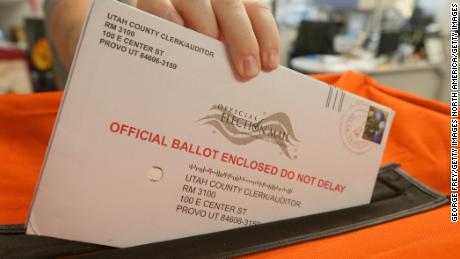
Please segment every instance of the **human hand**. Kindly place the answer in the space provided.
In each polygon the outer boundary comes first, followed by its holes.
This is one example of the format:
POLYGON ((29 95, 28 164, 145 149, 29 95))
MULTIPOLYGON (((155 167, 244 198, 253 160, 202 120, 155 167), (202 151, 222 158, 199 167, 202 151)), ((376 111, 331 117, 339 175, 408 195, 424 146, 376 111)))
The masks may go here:
POLYGON ((266 71, 270 71, 276 68, 279 63, 280 40, 279 35, 275 21, 268 6, 260 1, 256 0, 138 0, 137 3, 138 8, 181 25, 183 25, 196 31, 217 39, 222 39, 226 45, 230 54, 234 68, 241 77, 246 78, 251 78, 257 75, 261 68, 266 71))

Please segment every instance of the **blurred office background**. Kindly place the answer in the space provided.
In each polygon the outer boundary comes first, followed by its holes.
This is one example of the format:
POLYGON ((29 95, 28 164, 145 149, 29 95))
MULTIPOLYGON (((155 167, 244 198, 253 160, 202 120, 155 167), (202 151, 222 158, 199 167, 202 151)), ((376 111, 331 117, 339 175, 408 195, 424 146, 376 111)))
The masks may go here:
POLYGON ((281 36, 283 49, 282 64, 304 73, 339 73, 349 70, 359 71, 368 75, 386 85, 422 96, 447 102, 449 97, 450 85, 449 43, 450 39, 450 1, 444 0, 278 0, 273 3, 276 7, 276 15, 281 36))
MULTIPOLYGON (((422 96, 447 102, 450 90, 450 64, 449 60, 450 22, 449 6, 451 1, 444 0, 282 0, 265 0, 271 5, 278 24, 282 42, 281 64, 303 73, 339 73, 349 70, 354 70, 367 74, 386 85, 422 96)), ((24 93, 55 90, 56 85, 52 67, 52 62, 43 27, 43 0, 0 0, 0 93, 24 93)))

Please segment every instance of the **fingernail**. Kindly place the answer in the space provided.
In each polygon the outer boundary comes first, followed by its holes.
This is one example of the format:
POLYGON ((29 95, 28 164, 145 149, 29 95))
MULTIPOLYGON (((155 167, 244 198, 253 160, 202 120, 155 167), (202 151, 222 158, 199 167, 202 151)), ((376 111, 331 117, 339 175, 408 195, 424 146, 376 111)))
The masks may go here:
POLYGON ((266 65, 268 68, 273 69, 277 68, 277 67, 279 63, 279 59, 278 52, 274 50, 272 50, 268 52, 266 62, 267 62, 266 65))
POLYGON ((259 70, 259 65, 258 67, 257 61, 254 56, 249 56, 244 59, 243 64, 244 76, 249 77, 253 77, 258 74, 259 70))
POLYGON ((183 26, 184 24, 184 22, 182 18, 174 11, 170 10, 171 11, 168 11, 166 15, 166 19, 168 19, 170 21, 183 26))

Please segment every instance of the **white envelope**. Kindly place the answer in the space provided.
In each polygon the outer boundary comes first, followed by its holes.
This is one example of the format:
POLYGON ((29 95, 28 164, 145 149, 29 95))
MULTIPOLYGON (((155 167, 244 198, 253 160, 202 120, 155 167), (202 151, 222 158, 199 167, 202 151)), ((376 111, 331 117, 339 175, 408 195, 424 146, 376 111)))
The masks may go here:
POLYGON ((282 67, 270 73, 262 73, 250 81, 241 81, 235 77, 221 42, 123 4, 108 0, 99 0, 93 2, 81 37, 33 202, 27 226, 27 234, 49 236, 119 247, 125 247, 242 227, 350 207, 369 203, 394 114, 391 109, 282 67))

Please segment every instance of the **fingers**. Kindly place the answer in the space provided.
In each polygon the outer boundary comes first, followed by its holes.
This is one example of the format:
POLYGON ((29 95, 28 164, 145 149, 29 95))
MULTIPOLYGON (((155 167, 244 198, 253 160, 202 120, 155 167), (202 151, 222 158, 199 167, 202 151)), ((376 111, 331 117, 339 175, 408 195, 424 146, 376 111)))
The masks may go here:
POLYGON ((245 6, 243 4, 240 0, 211 0, 212 5, 220 28, 229 51, 233 64, 239 75, 245 78, 250 78, 256 76, 260 70, 259 48, 256 36, 252 28, 251 22, 246 12, 245 6))
POLYGON ((234 67, 240 76, 244 78, 251 78, 257 75, 262 67, 265 71, 270 71, 276 68, 279 64, 280 42, 276 24, 269 7, 265 5, 259 0, 138 0, 137 3, 138 8, 177 23, 214 38, 223 38, 226 44, 234 67))
POLYGON ((185 22, 185 26, 192 29, 196 31, 217 39, 219 36, 219 31, 215 15, 211 4, 209 0, 172 0, 173 4, 181 15, 185 22))
POLYGON ((184 25, 184 21, 183 20, 173 5, 170 0, 138 0, 137 3, 137 7, 140 9, 158 16, 178 24, 180 25, 184 25))
POLYGON ((278 67, 279 62, 280 44, 279 32, 278 32, 276 23, 272 15, 271 10, 269 6, 259 1, 249 0, 244 2, 245 7, 249 17, 260 48, 260 57, 262 66, 265 71, 270 71, 278 67))

